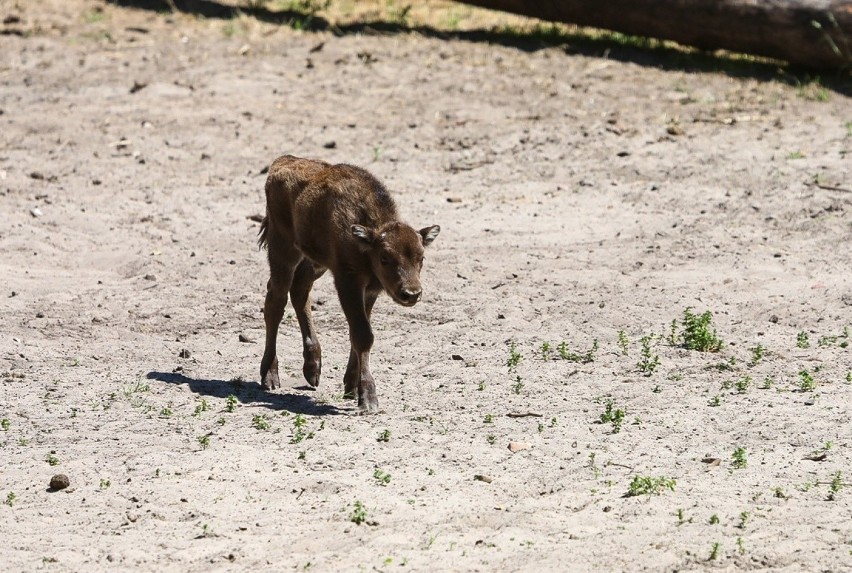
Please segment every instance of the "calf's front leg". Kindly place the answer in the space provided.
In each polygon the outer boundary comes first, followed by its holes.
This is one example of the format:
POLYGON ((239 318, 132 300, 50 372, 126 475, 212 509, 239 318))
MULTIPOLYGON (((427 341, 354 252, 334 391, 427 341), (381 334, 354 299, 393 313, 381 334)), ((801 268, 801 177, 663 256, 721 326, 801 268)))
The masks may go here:
POLYGON ((353 398, 357 396, 359 409, 368 413, 377 412, 379 408, 375 385, 369 366, 370 351, 373 344, 374 338, 370 322, 371 311, 378 293, 366 293, 364 287, 350 280, 345 279, 335 280, 337 292, 349 326, 351 348, 349 360, 344 378, 344 397, 353 398))

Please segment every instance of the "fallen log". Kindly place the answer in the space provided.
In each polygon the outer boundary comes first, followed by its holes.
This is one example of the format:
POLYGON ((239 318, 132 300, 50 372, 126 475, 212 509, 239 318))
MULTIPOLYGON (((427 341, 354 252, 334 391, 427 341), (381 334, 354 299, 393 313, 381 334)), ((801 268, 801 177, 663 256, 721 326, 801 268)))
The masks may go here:
POLYGON ((459 0, 465 3, 551 21, 605 29, 633 35, 669 40, 706 50, 720 49, 784 60, 792 64, 818 68, 839 68, 852 66, 852 1, 848 0, 545 0, 534 2, 519 0, 459 0))

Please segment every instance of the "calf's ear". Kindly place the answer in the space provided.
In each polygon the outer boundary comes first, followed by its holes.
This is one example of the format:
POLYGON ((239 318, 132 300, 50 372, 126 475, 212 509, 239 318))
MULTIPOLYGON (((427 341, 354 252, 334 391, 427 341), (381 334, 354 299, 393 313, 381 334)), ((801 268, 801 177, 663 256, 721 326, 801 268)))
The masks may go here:
POLYGON ((366 249, 375 241, 375 233, 372 229, 359 225, 351 225, 351 232, 356 238, 359 245, 362 249, 366 249))
POLYGON ((419 230, 419 234, 421 235, 422 241, 424 247, 430 245, 438 235, 440 231, 440 226, 436 225, 431 225, 433 226, 426 227, 419 230))

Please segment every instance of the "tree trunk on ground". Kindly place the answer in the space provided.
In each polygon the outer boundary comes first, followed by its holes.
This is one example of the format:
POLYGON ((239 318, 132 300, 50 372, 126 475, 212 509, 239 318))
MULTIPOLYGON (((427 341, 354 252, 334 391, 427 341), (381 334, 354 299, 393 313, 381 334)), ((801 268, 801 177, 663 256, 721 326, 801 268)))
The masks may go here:
POLYGON ((534 2, 519 0, 460 0, 466 3, 546 20, 606 29, 628 34, 669 40, 707 50, 720 49, 780 59, 795 64, 819 68, 839 68, 852 64, 852 1, 846 0, 545 0, 534 2))

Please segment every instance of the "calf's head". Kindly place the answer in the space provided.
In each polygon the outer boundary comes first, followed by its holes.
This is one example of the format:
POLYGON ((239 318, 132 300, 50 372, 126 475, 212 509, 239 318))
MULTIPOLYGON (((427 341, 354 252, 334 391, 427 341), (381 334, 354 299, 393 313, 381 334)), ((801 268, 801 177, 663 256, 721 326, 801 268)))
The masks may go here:
POLYGON ((373 273, 379 280, 384 290, 398 303, 404 306, 413 306, 420 299, 422 292, 420 277, 424 256, 424 248, 432 243, 440 231, 440 227, 435 224, 417 231, 408 225, 400 222, 391 222, 377 229, 373 229, 358 225, 352 225, 351 230, 358 242, 359 248, 368 254, 373 273))

